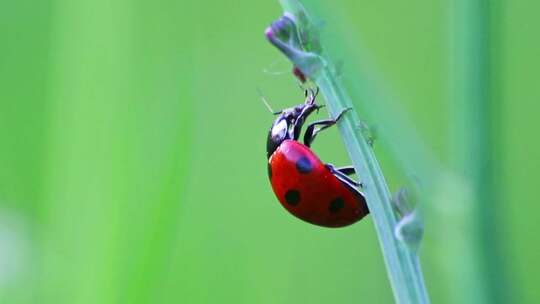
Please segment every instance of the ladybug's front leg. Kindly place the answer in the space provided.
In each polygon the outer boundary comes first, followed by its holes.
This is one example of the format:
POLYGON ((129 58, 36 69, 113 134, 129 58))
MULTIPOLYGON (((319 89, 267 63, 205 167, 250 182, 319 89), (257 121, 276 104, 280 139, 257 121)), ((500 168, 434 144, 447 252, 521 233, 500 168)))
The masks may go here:
POLYGON ((340 114, 334 119, 329 119, 317 121, 312 123, 308 126, 304 135, 304 144, 309 147, 310 147, 315 138, 316 135, 321 131, 332 126, 337 123, 344 113, 352 109, 353 108, 347 108, 340 112, 340 114), (319 129, 315 127, 320 126, 319 129))

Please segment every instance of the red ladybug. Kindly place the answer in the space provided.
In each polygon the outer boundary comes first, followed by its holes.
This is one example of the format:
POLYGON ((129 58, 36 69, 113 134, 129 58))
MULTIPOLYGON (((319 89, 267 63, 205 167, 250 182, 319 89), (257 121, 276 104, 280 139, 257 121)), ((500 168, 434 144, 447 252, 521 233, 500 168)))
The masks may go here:
POLYGON ((328 227, 342 227, 355 223, 369 213, 364 196, 356 187, 361 185, 347 176, 355 173, 353 167, 336 168, 330 164, 324 164, 310 148, 315 136, 321 131, 335 124, 346 110, 342 111, 336 119, 329 119, 317 121, 309 124, 304 134, 303 144, 299 142, 302 127, 309 115, 322 107, 314 103, 317 93, 310 92, 309 97, 306 91, 306 99, 305 103, 274 113, 279 116, 273 124, 270 130, 267 141, 268 173, 273 190, 282 205, 293 215, 307 222, 317 225, 328 227))

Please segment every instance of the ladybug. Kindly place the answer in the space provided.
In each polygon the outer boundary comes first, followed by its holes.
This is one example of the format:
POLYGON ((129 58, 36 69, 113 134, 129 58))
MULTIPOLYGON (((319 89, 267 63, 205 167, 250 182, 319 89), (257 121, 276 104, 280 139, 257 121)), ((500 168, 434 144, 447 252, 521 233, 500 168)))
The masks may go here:
POLYGON ((310 95, 306 90, 306 101, 302 104, 274 113, 277 117, 269 131, 267 143, 268 173, 272 188, 278 199, 285 209, 298 218, 313 224, 326 227, 341 227, 350 225, 360 220, 369 213, 364 195, 357 188, 360 184, 348 177, 356 172, 352 166, 337 168, 330 164, 324 164, 310 148, 317 134, 321 131, 335 124, 348 109, 342 111, 336 119, 328 119, 316 121, 308 125, 303 138, 303 144, 299 140, 302 128, 308 116, 323 107, 315 103, 317 92, 310 91, 310 95))

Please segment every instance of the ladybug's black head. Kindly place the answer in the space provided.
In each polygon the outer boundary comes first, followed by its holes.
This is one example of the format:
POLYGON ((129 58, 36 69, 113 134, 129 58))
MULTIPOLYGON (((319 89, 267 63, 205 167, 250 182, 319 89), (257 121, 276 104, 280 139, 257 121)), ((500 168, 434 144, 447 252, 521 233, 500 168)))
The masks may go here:
POLYGON ((312 112, 321 108, 321 107, 314 102, 317 95, 318 91, 311 91, 306 91, 306 101, 303 103, 291 108, 285 109, 274 114, 279 115, 270 129, 267 141, 267 157, 269 158, 282 142, 287 139, 298 140, 303 123, 304 124, 305 120, 312 112))

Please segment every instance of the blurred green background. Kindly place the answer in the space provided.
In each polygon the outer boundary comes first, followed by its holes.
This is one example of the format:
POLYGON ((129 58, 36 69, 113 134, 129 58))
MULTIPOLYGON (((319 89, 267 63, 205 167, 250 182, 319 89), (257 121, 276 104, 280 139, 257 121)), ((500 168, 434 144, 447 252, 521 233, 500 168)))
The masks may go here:
MULTIPOLYGON (((344 229, 327 229, 309 225, 290 216, 278 203, 266 178, 265 135, 273 119, 259 100, 258 87, 276 109, 302 102, 303 96, 284 58, 264 39, 263 30, 283 12, 276 1, 216 1, 60 0, 40 1, 20 0, 0 3, 0 303, 391 303, 393 299, 371 218, 344 229)), ((539 114, 540 110, 538 12, 540 5, 536 1, 489 1, 490 96, 488 116, 490 141, 484 150, 494 167, 489 190, 496 199, 481 203, 482 209, 468 212, 451 208, 463 195, 444 188, 439 206, 425 206, 426 236, 420 253, 426 281, 433 303, 535 303, 540 296, 540 236, 537 223, 540 210, 536 192, 540 178, 539 114), (477 228, 475 216, 484 214, 490 224, 477 228), (461 211, 471 216, 469 224, 460 223, 461 211)), ((452 3, 448 1, 338 1, 305 1, 324 23, 322 30, 336 60, 343 63, 343 74, 355 97, 359 96, 355 61, 367 63, 394 96, 433 156, 446 167, 454 167, 452 129, 465 124, 452 114, 459 105, 452 97, 452 3)), ((349 163, 337 131, 331 130, 318 138, 315 147, 322 159, 341 166, 349 163)), ((393 191, 406 182, 406 173, 381 138, 375 149, 393 191)), ((383 121, 380 117, 370 117, 371 124, 383 121)))

